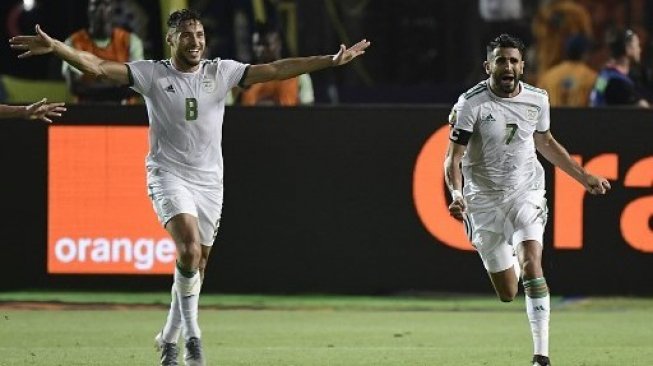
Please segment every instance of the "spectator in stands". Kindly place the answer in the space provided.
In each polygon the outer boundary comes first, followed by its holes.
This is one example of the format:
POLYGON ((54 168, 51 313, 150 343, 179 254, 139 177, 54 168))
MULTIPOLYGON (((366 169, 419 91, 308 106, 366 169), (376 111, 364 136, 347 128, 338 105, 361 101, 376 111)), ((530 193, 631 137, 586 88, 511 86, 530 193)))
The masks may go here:
POLYGON ((636 89, 634 81, 629 77, 629 73, 632 67, 640 62, 641 56, 641 50, 639 38, 635 32, 629 30, 615 32, 610 37, 608 44, 611 54, 611 58, 605 66, 600 72, 590 96, 590 100, 591 106, 628 105, 648 108, 649 104, 636 89))
MULTIPOLYGON (((113 0, 88 0, 88 9, 89 25, 88 29, 82 29, 72 34, 65 42, 71 47, 91 53, 103 59, 119 62, 125 62, 143 59, 143 47, 141 39, 135 34, 119 27, 115 27, 113 23, 113 0)), ((117 102, 123 104, 134 104, 139 100, 129 88, 122 86, 117 86, 109 82, 95 80, 83 74, 67 63, 63 62, 62 73, 67 82, 72 93, 80 103, 93 102, 117 102)))
POLYGON ((551 107, 585 107, 589 106, 589 98, 597 77, 597 72, 589 67, 586 62, 587 57, 590 44, 588 39, 584 35, 580 34, 571 37, 567 42, 566 47, 566 60, 551 68, 542 75, 539 80, 538 86, 548 91, 551 107))
POLYGON ((61 117, 62 112, 66 111, 65 103, 47 103, 47 99, 46 98, 26 106, 15 106, 0 104, 0 118, 21 118, 30 120, 34 120, 38 119, 50 123, 53 121, 49 118, 56 117, 61 117))
MULTIPOLYGON (((314 100, 314 94, 311 79, 308 74, 302 74, 297 77, 285 80, 267 82, 253 85, 241 92, 239 96, 240 104, 245 106, 264 105, 276 105, 285 106, 308 105, 313 104, 314 100)), ((255 56, 255 63, 271 63, 284 57, 283 53, 284 47, 283 41, 281 33, 278 29, 260 23, 252 36, 252 40, 253 52, 255 56)))
POLYGON ((572 0, 553 0, 540 7, 540 8, 533 20, 532 27, 533 34, 536 42, 536 61, 534 67, 536 68, 538 77, 551 68, 563 60, 565 43, 572 35, 581 34, 592 40, 592 24, 591 17, 586 8, 572 0))

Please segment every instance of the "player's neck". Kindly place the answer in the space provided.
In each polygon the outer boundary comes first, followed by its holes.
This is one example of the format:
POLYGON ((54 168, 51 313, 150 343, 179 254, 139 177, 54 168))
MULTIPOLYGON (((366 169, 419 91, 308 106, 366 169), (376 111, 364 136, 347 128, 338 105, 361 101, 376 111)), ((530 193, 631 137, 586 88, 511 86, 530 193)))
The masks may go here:
POLYGON ((184 73, 192 73, 198 70, 201 64, 191 65, 180 60, 172 56, 171 61, 171 62, 174 68, 178 71, 184 73))
POLYGON ((501 98, 512 98, 520 94, 521 90, 521 83, 518 81, 516 81, 517 85, 513 91, 509 93, 502 91, 500 87, 496 84, 492 78, 490 78, 489 83, 489 88, 492 93, 497 96, 501 98))

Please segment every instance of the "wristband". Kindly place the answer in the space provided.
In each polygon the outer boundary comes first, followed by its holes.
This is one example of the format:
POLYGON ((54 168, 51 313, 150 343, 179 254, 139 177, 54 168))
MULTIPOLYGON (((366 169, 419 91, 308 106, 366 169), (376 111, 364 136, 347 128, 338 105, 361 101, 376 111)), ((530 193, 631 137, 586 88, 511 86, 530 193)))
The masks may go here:
POLYGON ((455 189, 451 191, 451 194, 452 200, 463 199, 463 196, 460 190, 455 189))

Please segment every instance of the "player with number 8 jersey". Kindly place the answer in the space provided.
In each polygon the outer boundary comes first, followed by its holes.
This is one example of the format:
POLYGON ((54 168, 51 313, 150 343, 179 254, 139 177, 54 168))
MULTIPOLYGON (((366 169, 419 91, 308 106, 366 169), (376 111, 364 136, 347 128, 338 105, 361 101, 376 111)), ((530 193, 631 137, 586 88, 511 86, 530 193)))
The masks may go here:
POLYGON ((274 80, 283 80, 329 67, 344 65, 365 52, 371 42, 363 40, 348 48, 343 44, 335 55, 327 55, 281 59, 270 63, 250 65, 231 60, 202 60, 206 40, 203 25, 198 13, 183 8, 169 15, 166 40, 171 50, 172 59, 160 61, 140 61, 125 63, 103 60, 87 52, 76 50, 49 36, 37 25, 35 35, 13 37, 10 41, 12 49, 24 51, 18 58, 53 53, 90 77, 132 87, 145 98, 150 126, 149 133, 150 149, 146 159, 148 192, 159 219, 176 244, 177 258, 171 294, 172 299, 165 326, 154 338, 161 351, 160 365, 178 365, 178 339, 182 330, 185 343, 185 366, 205 366, 198 320, 198 301, 208 259, 220 222, 223 197, 223 162, 221 148, 225 98, 228 91, 237 85, 242 87, 274 80))
POLYGON ((223 177, 223 161, 221 147, 225 97, 231 88, 235 87, 241 80, 248 65, 232 60, 201 60, 198 70, 191 72, 183 72, 176 69, 170 60, 156 61, 136 61, 128 63, 133 89, 143 95, 148 108, 150 124, 149 135, 150 147, 146 162, 148 170, 161 168, 191 183, 202 186, 216 186, 221 184, 223 177))

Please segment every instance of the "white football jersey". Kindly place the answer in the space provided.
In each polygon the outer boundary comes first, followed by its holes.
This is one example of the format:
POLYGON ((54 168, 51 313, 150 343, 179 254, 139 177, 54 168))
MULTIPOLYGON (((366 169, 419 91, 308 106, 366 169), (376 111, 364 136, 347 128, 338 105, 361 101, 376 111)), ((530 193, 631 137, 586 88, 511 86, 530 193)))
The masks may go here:
MULTIPOLYGON (((550 117, 548 96, 545 90, 520 82, 521 93, 511 98, 501 98, 489 90, 489 80, 480 83, 460 96, 451 113, 450 120, 454 130, 463 130, 471 133, 462 162, 464 182, 463 192, 470 206, 481 207, 508 200, 517 193, 533 189, 544 189, 544 171, 537 157, 533 136, 535 132, 543 133, 548 131, 550 126, 550 117)), ((452 139, 455 143, 456 138, 452 132, 452 139)))
POLYGON ((170 60, 154 61, 136 61, 127 63, 130 75, 131 88, 143 95, 147 107, 149 122, 149 152, 146 159, 146 167, 151 168, 159 168, 170 172, 191 183, 205 186, 220 184, 223 178, 223 161, 221 145, 225 98, 230 89, 238 84, 243 76, 248 65, 231 60, 202 60, 199 68, 196 72, 186 73, 176 70, 170 60))

